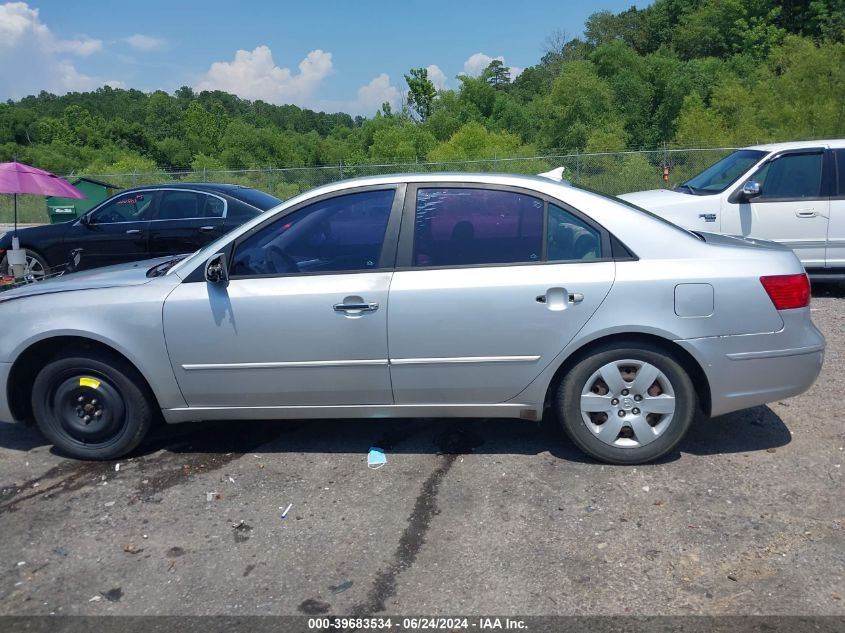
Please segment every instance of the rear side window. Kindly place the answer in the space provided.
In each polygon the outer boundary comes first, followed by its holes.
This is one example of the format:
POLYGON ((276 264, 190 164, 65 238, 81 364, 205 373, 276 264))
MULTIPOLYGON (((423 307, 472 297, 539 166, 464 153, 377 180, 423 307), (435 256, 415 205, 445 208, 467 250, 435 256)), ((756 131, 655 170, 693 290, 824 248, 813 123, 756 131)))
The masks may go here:
POLYGON ((601 236, 598 231, 581 220, 571 213, 550 203, 549 207, 548 244, 547 257, 549 261, 590 260, 602 258, 601 236))
POLYGON ((191 219, 204 217, 204 208, 207 196, 201 193, 186 191, 163 191, 159 203, 159 210, 157 219, 162 220, 170 220, 191 219))
POLYGON ((822 168, 823 153, 809 153, 807 154, 787 154, 765 164, 752 178, 761 185, 761 194, 753 201, 758 202, 768 199, 785 199, 818 198, 821 194, 822 168))
POLYGON ((835 149, 837 176, 837 186, 835 195, 842 197, 845 196, 845 149, 835 149))
POLYGON ((384 190, 353 193, 329 198, 301 208, 265 226, 238 245, 233 260, 231 274, 238 276, 270 275, 365 270, 377 268, 395 191, 384 190))
POLYGON ((474 265, 540 261, 542 254, 543 218, 543 203, 540 199, 515 192, 468 188, 422 188, 417 191, 413 265, 422 267, 433 266, 474 265))

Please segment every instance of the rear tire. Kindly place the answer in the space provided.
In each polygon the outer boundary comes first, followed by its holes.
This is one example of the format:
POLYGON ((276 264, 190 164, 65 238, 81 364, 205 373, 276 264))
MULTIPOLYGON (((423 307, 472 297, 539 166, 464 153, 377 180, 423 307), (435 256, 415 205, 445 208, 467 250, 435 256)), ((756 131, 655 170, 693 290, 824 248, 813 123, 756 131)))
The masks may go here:
POLYGON ((660 347, 646 344, 627 345, 623 344, 599 349, 578 362, 563 379, 557 393, 556 406, 564 431, 583 452, 600 461, 612 464, 640 464, 653 461, 665 455, 677 446, 691 426, 696 410, 696 395, 691 379, 678 361, 660 347))
MULTIPOLYGON (((24 247, 26 254, 27 262, 25 274, 31 274, 37 279, 41 279, 48 273, 50 268, 46 259, 40 253, 24 247)), ((8 257, 5 255, 0 263, 0 270, 4 274, 11 276, 13 274, 8 262, 8 257)))
POLYGON ((124 359, 106 352, 87 350, 73 350, 59 354, 40 370, 35 379, 32 392, 32 408, 37 426, 59 451, 71 457, 90 460, 106 460, 118 458, 134 450, 145 437, 152 423, 155 403, 141 375, 124 359))

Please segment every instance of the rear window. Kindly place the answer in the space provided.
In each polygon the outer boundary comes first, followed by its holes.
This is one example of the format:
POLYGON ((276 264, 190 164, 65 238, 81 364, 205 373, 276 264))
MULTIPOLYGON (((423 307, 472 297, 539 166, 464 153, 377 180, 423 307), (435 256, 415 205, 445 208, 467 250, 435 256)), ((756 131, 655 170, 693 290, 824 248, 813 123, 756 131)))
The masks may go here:
POLYGON ((229 194, 234 197, 245 202, 250 205, 264 211, 274 207, 280 204, 281 200, 271 195, 256 189, 244 187, 232 190, 229 194))

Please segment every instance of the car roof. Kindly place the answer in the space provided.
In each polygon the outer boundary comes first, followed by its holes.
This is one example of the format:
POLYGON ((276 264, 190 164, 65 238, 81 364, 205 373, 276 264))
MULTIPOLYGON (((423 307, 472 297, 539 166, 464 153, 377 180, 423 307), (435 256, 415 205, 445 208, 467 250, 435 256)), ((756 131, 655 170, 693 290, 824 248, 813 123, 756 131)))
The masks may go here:
POLYGON ((232 195, 236 197, 238 190, 245 189, 254 189, 243 185, 220 183, 196 182, 182 182, 180 183, 168 183, 140 185, 126 189, 125 192, 137 191, 153 189, 190 189, 232 195))
POLYGON ((755 145, 744 148, 772 152, 796 149, 811 148, 816 148, 820 147, 837 149, 841 148, 845 148, 845 139, 828 139, 824 140, 795 141, 755 145))

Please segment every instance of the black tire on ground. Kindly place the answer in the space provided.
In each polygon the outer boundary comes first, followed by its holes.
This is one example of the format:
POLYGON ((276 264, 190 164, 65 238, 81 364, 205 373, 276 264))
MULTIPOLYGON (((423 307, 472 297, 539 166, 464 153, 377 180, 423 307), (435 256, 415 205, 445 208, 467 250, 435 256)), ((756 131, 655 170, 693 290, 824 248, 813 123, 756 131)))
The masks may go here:
POLYGON ((35 378, 32 391, 32 408, 37 426, 59 451, 71 457, 92 460, 105 460, 118 458, 134 450, 145 437, 153 420, 155 408, 154 399, 141 375, 127 361, 116 355, 104 351, 79 349, 62 352, 43 367, 35 378))
MULTIPOLYGON (((46 259, 38 252, 24 247, 28 258, 33 258, 40 264, 45 274, 48 272, 50 267, 46 259)), ((0 262, 0 273, 11 275, 12 272, 8 263, 8 258, 5 254, 0 262)))
POLYGON ((555 407, 564 430, 578 448, 588 455, 600 461, 612 464, 631 465, 651 462, 665 455, 677 447, 691 426, 697 409, 696 393, 690 377, 677 360, 660 347, 639 342, 629 345, 623 342, 596 350, 576 364, 561 381, 555 398, 555 407), (608 444, 599 439, 588 427, 582 416, 580 405, 582 392, 593 374, 608 363, 626 359, 646 362, 657 368, 668 378, 675 396, 675 411, 666 429, 654 440, 647 444, 634 447, 619 447, 608 444))

